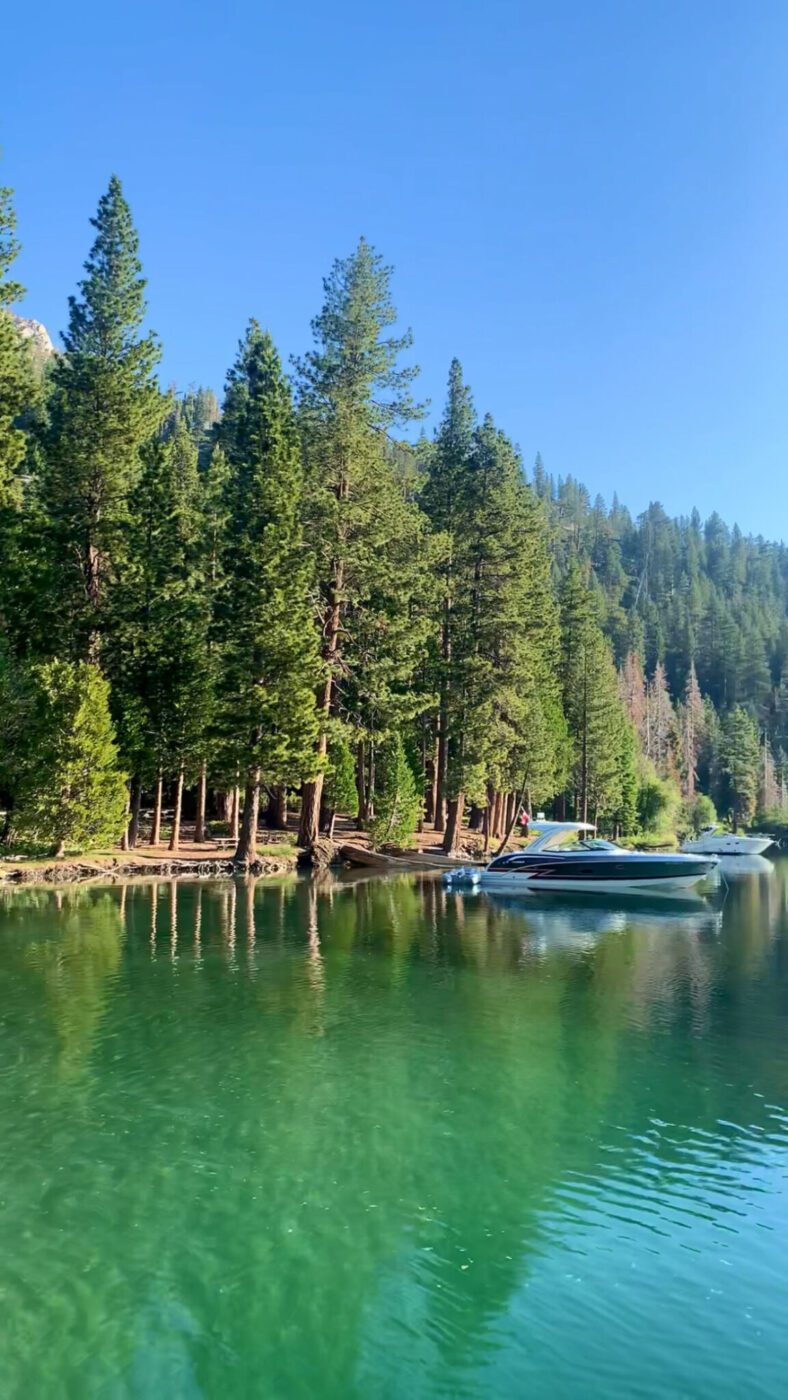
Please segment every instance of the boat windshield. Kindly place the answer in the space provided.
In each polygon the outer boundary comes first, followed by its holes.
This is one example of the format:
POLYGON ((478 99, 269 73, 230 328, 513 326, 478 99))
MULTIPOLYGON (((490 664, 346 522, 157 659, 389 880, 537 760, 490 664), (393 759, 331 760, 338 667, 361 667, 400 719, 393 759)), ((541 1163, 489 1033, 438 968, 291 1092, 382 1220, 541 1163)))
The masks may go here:
POLYGON ((619 853, 624 849, 612 842, 602 838, 592 837, 578 840, 577 845, 580 849, 613 852, 619 853))
POLYGON ((545 844, 546 848, 556 851, 566 852, 589 851, 615 853, 623 853, 623 848, 608 840, 591 835, 585 835, 581 832, 569 831, 557 835, 551 840, 545 844))

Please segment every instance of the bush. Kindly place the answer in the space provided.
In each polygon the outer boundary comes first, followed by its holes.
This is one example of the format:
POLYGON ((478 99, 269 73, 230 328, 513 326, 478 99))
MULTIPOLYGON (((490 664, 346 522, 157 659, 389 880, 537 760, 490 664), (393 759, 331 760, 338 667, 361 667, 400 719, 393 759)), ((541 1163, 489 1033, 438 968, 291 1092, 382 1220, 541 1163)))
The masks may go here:
POLYGON ((31 669, 33 697, 25 739, 16 767, 15 802, 13 814, 14 835, 60 854, 68 846, 82 849, 92 845, 114 843, 122 833, 126 810, 126 780, 119 766, 114 731, 109 712, 109 686, 96 666, 55 661, 31 669))
POLYGON ((324 805, 331 814, 342 813, 355 818, 358 811, 358 797, 355 772, 355 764, 347 739, 341 734, 329 740, 323 795, 324 805))
POLYGON ((717 823, 717 814, 713 801, 705 794, 697 794, 693 799, 683 802, 679 822, 681 832, 696 835, 704 828, 717 823))
POLYGON ((378 756, 375 801, 375 816, 370 827, 370 835, 373 845, 377 847, 390 843, 401 846, 410 843, 421 811, 421 799, 413 771, 408 761, 401 737, 397 733, 382 745, 378 756))
POLYGON ((641 784, 638 795, 638 813, 641 827, 644 832, 659 833, 668 833, 673 831, 681 802, 680 793, 675 783, 670 779, 662 779, 648 775, 641 784))

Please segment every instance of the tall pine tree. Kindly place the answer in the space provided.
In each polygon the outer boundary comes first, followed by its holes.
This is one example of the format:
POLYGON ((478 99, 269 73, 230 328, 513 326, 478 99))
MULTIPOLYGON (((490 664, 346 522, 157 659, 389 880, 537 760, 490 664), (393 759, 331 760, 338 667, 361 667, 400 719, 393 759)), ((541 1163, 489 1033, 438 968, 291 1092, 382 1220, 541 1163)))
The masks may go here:
POLYGON ((20 489, 17 472, 25 453, 25 437, 15 422, 34 397, 34 376, 30 354, 9 311, 10 306, 22 297, 24 289, 7 275, 20 249, 15 234, 16 223, 11 191, 1 186, 0 191, 0 508, 18 502, 20 489))
POLYGON ((153 374, 160 354, 155 336, 142 334, 145 285, 138 256, 138 237, 117 176, 112 177, 92 222, 96 234, 78 296, 70 298, 69 326, 63 337, 65 352, 53 368, 50 424, 46 440, 42 500, 48 523, 46 563, 49 592, 45 645, 63 654, 96 658, 106 622, 107 595, 115 581, 124 556, 129 495, 140 473, 140 449, 156 430, 165 407, 153 374))
POLYGON ((318 720, 314 703, 320 665, 311 598, 311 560, 303 545, 301 517, 303 481, 299 442, 289 386, 271 338, 252 320, 229 376, 218 438, 227 459, 227 531, 222 563, 223 586, 218 615, 223 638, 217 720, 227 749, 244 778, 245 799, 236 859, 247 862, 255 857, 260 787, 299 782, 314 772, 318 720))
POLYGON ((346 626, 352 609, 359 613, 374 594, 380 568, 400 530, 396 507, 407 505, 394 464, 386 450, 386 437, 393 427, 418 415, 409 390, 417 370, 398 365, 400 354, 411 345, 410 333, 398 337, 389 333, 397 317, 390 295, 391 271, 363 238, 351 257, 336 262, 324 284, 324 306, 313 323, 314 348, 298 363, 299 412, 306 467, 305 517, 309 539, 317 557, 318 621, 325 674, 317 696, 321 730, 315 756, 315 775, 304 784, 299 841, 309 846, 317 838, 329 720, 340 711, 344 680, 358 665, 353 636, 346 626))

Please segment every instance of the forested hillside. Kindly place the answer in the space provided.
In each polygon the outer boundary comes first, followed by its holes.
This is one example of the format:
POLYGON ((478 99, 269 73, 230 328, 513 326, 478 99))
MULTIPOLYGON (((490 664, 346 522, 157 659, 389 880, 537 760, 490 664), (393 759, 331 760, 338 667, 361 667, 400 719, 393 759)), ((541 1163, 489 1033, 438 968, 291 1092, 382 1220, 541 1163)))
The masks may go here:
POLYGON ((94 236, 58 355, 36 358, 9 309, 23 294, 9 276, 17 249, 10 191, 0 199, 0 801, 5 845, 58 851, 118 839, 135 846, 143 810, 151 813, 150 840, 161 840, 165 808, 170 849, 178 850, 184 812, 201 840, 212 817, 228 821, 241 861, 254 856, 259 820, 281 829, 296 806, 302 845, 333 828, 337 810, 355 816, 378 843, 406 840, 418 821, 432 826, 453 851, 468 824, 490 840, 510 830, 521 804, 592 819, 622 835, 661 838, 721 814, 735 823, 784 817, 788 771, 788 554, 783 546, 745 537, 716 517, 672 520, 658 504, 634 521, 615 496, 609 508, 571 478, 553 481, 539 459, 530 473, 505 430, 477 408, 458 361, 450 366, 445 407, 432 440, 421 435, 410 334, 396 335, 391 270, 364 240, 329 270, 308 349, 289 369, 256 319, 243 328, 221 401, 210 387, 163 391, 158 379, 159 342, 149 331, 137 233, 119 182, 113 177, 93 219, 94 236))

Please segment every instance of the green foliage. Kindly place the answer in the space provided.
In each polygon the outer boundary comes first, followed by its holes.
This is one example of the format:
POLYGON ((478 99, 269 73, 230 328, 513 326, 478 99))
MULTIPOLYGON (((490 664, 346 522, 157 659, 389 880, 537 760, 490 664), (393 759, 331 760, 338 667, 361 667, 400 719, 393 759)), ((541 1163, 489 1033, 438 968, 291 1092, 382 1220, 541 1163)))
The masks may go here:
POLYGON ((575 810, 578 818, 587 821, 589 814, 612 814, 619 810, 625 800, 621 781, 628 779, 629 757, 622 749, 622 729, 629 723, 618 693, 618 681, 609 647, 596 620, 593 601, 579 564, 572 562, 561 589, 561 628, 560 675, 563 704, 571 746, 571 776, 575 810))
POLYGON ((695 835, 706 827, 716 824, 717 820, 717 813, 712 799, 706 794, 700 793, 683 804, 680 822, 681 829, 695 835))
POLYGON ((29 669, 20 663, 13 655, 5 639, 0 634, 0 793, 12 804, 19 774, 19 757, 28 733, 33 694, 29 669))
POLYGON ((457 360, 450 369, 448 402, 433 450, 427 455, 423 505, 447 542, 440 571, 441 593, 433 664, 439 695, 439 731, 447 738, 442 783, 446 796, 464 794, 483 801, 488 781, 502 788, 527 788, 535 802, 553 794, 560 769, 564 734, 553 662, 558 630, 541 510, 525 480, 515 447, 487 416, 481 426, 474 427, 472 403, 457 360))
POLYGON ((642 780, 638 794, 638 813, 640 825, 645 832, 663 834, 673 830, 681 802, 681 794, 674 780, 660 778, 653 771, 642 780))
POLYGON ((114 598, 110 644, 107 649, 118 719, 118 731, 124 757, 134 772, 149 779, 158 772, 193 774, 204 753, 207 730, 212 711, 213 677, 208 651, 210 601, 207 595, 197 450, 184 426, 179 423, 171 437, 150 443, 144 451, 141 477, 130 498, 128 562, 114 598))
MULTIPOLYGON (((318 702, 322 728, 315 765, 318 771, 325 751, 327 724, 338 716, 353 726, 360 740, 381 734, 425 705, 416 672, 429 624, 428 600, 433 555, 411 485, 386 437, 395 425, 419 416, 410 391, 417 369, 399 365, 399 357, 411 344, 410 332, 398 337, 389 333, 397 318, 390 294, 391 271, 363 238, 351 257, 336 262, 324 284, 324 305, 312 326, 315 346, 297 364, 298 411, 305 466, 304 532, 313 552, 317 586, 316 610, 325 670, 318 702)), ((321 778, 306 792, 302 810, 302 838, 307 842, 315 835, 321 778)))
POLYGON ((117 840, 124 824, 126 801, 125 779, 119 765, 114 732, 109 712, 109 686, 95 665, 54 660, 34 667, 32 674, 33 697, 15 779, 14 834, 24 841, 49 846, 59 853, 64 847, 84 848, 117 840))
POLYGON ((358 796, 356 782, 355 761, 346 737, 342 734, 336 734, 329 738, 323 797, 326 809, 331 813, 340 813, 354 817, 358 810, 358 796))
POLYGON ((141 334, 145 305, 136 231, 118 179, 114 175, 92 221, 96 234, 78 296, 69 298, 69 327, 64 336, 65 353, 54 366, 41 495, 47 527, 44 583, 48 606, 41 625, 44 650, 68 650, 77 658, 94 652, 106 627, 107 594, 125 563, 129 497, 141 470, 140 450, 159 425, 165 406, 153 374, 160 354, 155 336, 141 334), (57 616, 59 635, 53 635, 52 616, 57 616))
POLYGON ((388 844, 403 846, 410 843, 421 811, 421 799, 401 735, 396 733, 382 743, 378 754, 375 816, 370 826, 370 837, 374 846, 379 847, 388 844))
POLYGON ((630 723, 622 722, 619 730, 617 754, 617 779, 618 801, 610 815, 618 833, 625 836, 633 834, 637 830, 639 818, 638 807, 639 784, 638 771, 637 741, 634 729, 630 723))
POLYGON ((654 503, 635 522, 615 499, 609 509, 570 477, 554 483, 538 458, 529 486, 517 450, 489 416, 478 423, 459 361, 451 364, 446 408, 434 440, 414 447, 392 435, 420 415, 411 395, 416 369, 401 363, 412 337, 396 334, 390 270, 364 240, 328 274, 311 350, 296 365, 297 407, 272 341, 253 321, 228 378, 222 416, 210 388, 163 396, 156 381, 157 341, 144 331, 145 301, 136 232, 118 180, 114 176, 93 220, 96 237, 70 311, 64 351, 33 389, 29 357, 7 309, 22 291, 7 275, 17 250, 10 194, 0 192, 0 788, 14 797, 33 704, 43 685, 30 657, 98 661, 111 684, 110 704, 123 765, 147 784, 158 774, 205 771, 230 786, 244 773, 254 786, 303 785, 303 832, 315 834, 324 772, 323 810, 356 808, 356 776, 375 806, 378 839, 415 824, 421 790, 437 771, 440 801, 521 792, 531 807, 558 796, 561 807, 630 835, 639 823, 658 836, 678 817, 678 783, 692 826, 712 797, 735 822, 751 822, 754 809, 788 806, 788 550, 728 529, 718 517, 672 520, 654 503), (401 735, 418 758, 406 773, 393 734, 401 735))
POLYGON ((748 825, 753 819, 757 800, 760 765, 760 752, 757 729, 747 711, 741 706, 737 706, 723 718, 719 752, 719 766, 721 778, 719 804, 722 810, 730 813, 735 831, 739 824, 748 825))
POLYGON ((35 378, 30 354, 9 311, 10 306, 22 297, 24 289, 7 275, 19 249, 15 234, 16 223, 10 189, 0 186, 0 507, 18 503, 22 492, 17 473, 26 453, 25 437, 16 420, 35 398, 35 378))
POLYGON ((289 386, 270 336, 252 321, 229 376, 218 440, 226 458, 226 529, 220 563, 222 582, 217 604, 217 636, 220 647, 217 723, 228 761, 250 774, 257 770, 264 784, 297 783, 314 771, 317 725, 314 696, 320 670, 311 599, 312 563, 303 546, 301 517, 303 480, 300 451, 289 386))

